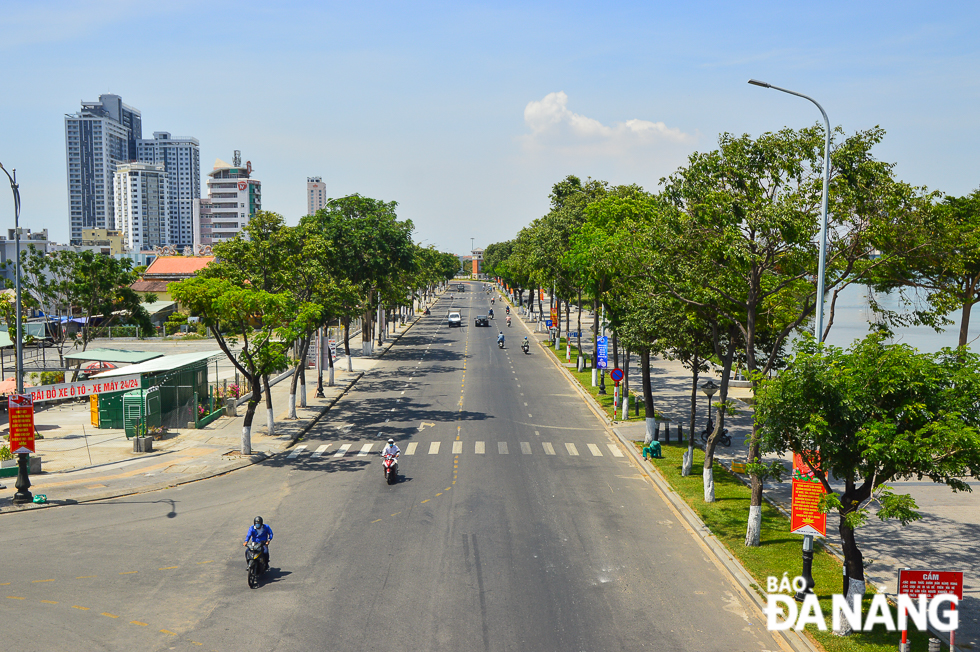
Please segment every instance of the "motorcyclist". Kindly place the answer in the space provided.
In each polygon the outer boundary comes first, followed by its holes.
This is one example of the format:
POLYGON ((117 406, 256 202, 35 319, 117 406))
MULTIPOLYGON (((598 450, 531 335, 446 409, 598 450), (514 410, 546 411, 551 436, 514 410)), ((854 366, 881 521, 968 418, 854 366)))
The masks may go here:
POLYGON ((495 300, 494 297, 491 297, 491 305, 493 305, 495 300))
POLYGON ((265 525, 261 516, 256 516, 251 527, 248 530, 243 546, 246 546, 251 541, 263 543, 263 556, 267 568, 269 565, 269 544, 273 538, 273 533, 270 526, 265 525))
POLYGON ((497 342, 502 345, 504 344, 505 338, 505 337, 501 330, 498 334, 497 342))
POLYGON ((508 316, 510 313, 510 309, 509 305, 505 307, 505 311, 508 316))
POLYGON ((489 308, 488 315, 489 319, 493 319, 494 315, 494 312, 492 308, 490 310, 489 308))
POLYGON ((529 348, 529 341, 527 336, 525 336, 521 346, 524 351, 527 352, 529 348))
POLYGON ((506 318, 506 323, 509 328, 511 325, 511 317, 508 315, 506 318))
POLYGON ((400 454, 400 450, 395 443, 394 438, 388 438, 386 447, 382 450, 381 454, 383 458, 388 455, 394 456, 395 460, 394 468, 396 475, 398 468, 398 458, 400 454))

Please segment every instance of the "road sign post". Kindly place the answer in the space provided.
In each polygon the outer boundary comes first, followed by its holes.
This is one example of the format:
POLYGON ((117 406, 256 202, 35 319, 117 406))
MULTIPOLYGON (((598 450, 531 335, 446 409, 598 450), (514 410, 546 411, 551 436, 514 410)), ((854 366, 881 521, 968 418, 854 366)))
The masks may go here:
POLYGON ((18 475, 15 484, 17 491, 14 495, 13 502, 17 504, 27 503, 33 501, 33 494, 29 491, 30 485, 28 459, 29 453, 35 452, 33 399, 30 395, 12 394, 8 398, 9 432, 9 450, 13 453, 18 455, 18 475))
MULTIPOLYGON (((962 600, 963 592, 963 572, 954 571, 914 570, 905 568, 899 571, 897 594, 903 594, 913 598, 925 597, 927 601, 939 595, 955 595, 958 600, 962 600)), ((902 630, 902 635, 900 651, 908 652, 907 630, 902 630)), ((955 630, 949 632, 951 650, 955 649, 955 630)), ((950 608, 955 610, 955 604, 950 608)))

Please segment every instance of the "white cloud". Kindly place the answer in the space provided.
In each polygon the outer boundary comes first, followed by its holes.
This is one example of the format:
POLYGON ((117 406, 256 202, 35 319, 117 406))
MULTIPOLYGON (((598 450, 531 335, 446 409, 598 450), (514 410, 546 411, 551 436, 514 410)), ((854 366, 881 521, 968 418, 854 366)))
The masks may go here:
POLYGON ((697 140, 696 135, 684 133, 680 129, 667 127, 666 123, 637 119, 631 119, 606 125, 597 120, 568 110, 568 95, 563 92, 553 92, 545 96, 542 100, 529 102, 524 111, 524 122, 531 131, 522 138, 525 148, 531 151, 556 150, 564 154, 619 157, 630 154, 632 150, 692 144, 697 140))

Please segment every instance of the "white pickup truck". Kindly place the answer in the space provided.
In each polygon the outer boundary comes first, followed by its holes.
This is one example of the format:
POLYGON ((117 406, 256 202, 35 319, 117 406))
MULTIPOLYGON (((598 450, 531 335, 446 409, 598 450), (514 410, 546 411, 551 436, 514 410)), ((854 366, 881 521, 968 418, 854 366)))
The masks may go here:
POLYGON ((459 312, 450 312, 447 318, 449 328, 450 327, 461 327, 461 316, 459 312))

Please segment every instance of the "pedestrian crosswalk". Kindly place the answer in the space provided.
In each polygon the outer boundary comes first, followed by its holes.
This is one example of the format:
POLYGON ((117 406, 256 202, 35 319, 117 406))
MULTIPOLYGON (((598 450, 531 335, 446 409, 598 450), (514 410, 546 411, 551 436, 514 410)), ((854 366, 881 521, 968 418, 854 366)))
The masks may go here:
MULTIPOLYGON (((604 457, 623 458, 624 454, 617 444, 605 443, 605 450, 597 443, 584 443, 587 454, 580 453, 579 445, 571 442, 556 443, 544 441, 537 443, 526 441, 518 442, 521 455, 543 454, 547 456, 558 456, 561 449, 568 457, 604 457)), ((344 458, 350 453, 352 457, 366 457, 380 452, 384 446, 373 442, 339 444, 333 442, 320 445, 312 452, 306 444, 298 445, 287 454, 287 459, 295 459, 306 456, 316 459, 329 456, 335 459, 344 458)), ((402 455, 413 456, 417 454, 438 455, 450 451, 452 455, 464 455, 468 453, 482 455, 487 454, 488 442, 480 440, 469 442, 456 440, 444 447, 440 441, 432 441, 420 451, 420 442, 410 442, 405 445, 402 455)), ((511 455, 511 446, 505 441, 489 442, 492 450, 494 442, 497 455, 511 455)))

